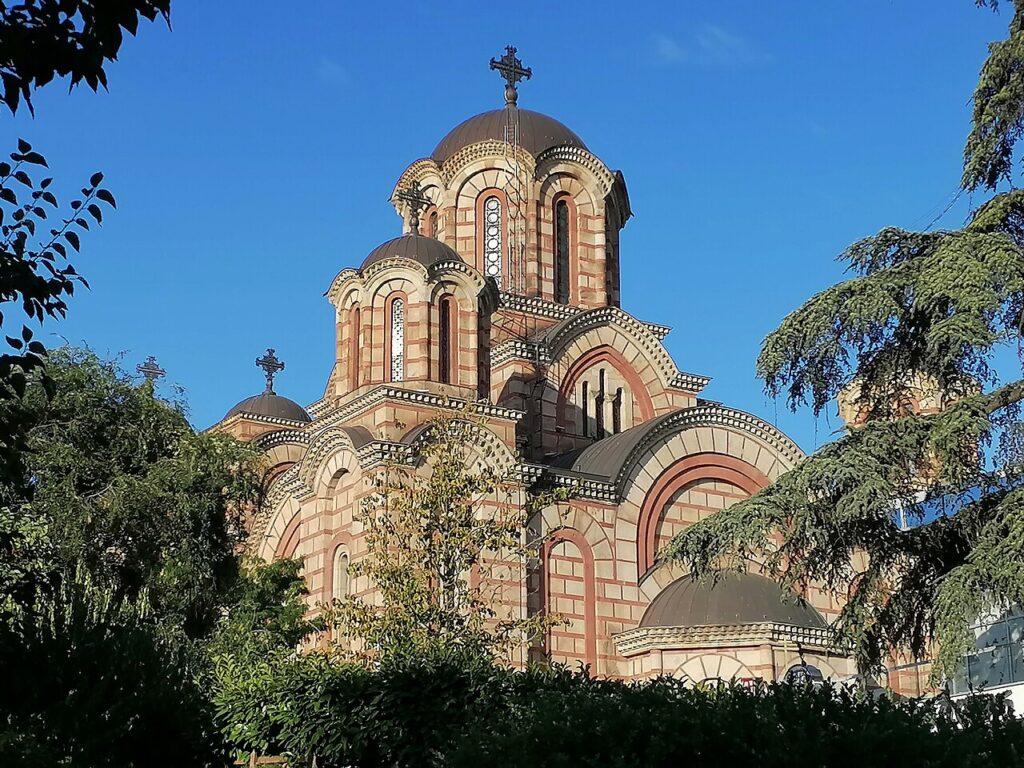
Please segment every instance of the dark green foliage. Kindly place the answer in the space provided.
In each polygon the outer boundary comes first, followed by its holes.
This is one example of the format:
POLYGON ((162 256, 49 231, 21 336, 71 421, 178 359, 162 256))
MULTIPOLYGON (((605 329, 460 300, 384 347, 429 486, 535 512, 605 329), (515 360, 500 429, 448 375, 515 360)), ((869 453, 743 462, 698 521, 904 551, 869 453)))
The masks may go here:
POLYGON ((155 616, 196 636, 210 632, 239 575, 236 548, 242 540, 241 512, 260 499, 260 456, 254 448, 221 434, 195 434, 179 407, 155 398, 150 383, 136 384, 113 363, 102 361, 90 352, 64 348, 53 353, 48 368, 57 392, 52 399, 38 380, 30 384, 23 399, 0 402, 0 409, 10 409, 25 426, 27 447, 23 477, 0 489, 6 510, 0 518, 0 545, 4 546, 0 578, 5 594, 22 601, 71 571, 84 570, 94 582, 130 599, 144 593, 155 616), (26 485, 32 494, 19 494, 26 485))
POLYGON ((522 672, 495 667, 478 657, 439 654, 423 658, 391 657, 373 671, 362 666, 333 664, 322 657, 292 657, 244 667, 221 665, 215 703, 229 739, 240 751, 292 755, 296 765, 305 765, 314 757, 321 768, 340 766, 608 766, 750 765, 767 766, 979 766, 1019 764, 1024 754, 1024 728, 1002 699, 978 699, 955 706, 955 718, 926 703, 877 699, 837 689, 809 689, 776 685, 752 691, 741 688, 692 689, 671 678, 640 685, 596 679, 562 669, 537 667, 522 672))
POLYGON ((212 723, 210 706, 197 678, 201 660, 188 645, 166 636, 148 616, 145 603, 121 601, 109 592, 69 578, 53 595, 40 598, 32 606, 5 611, 0 622, 0 667, 4 681, 0 687, 0 762, 21 768, 52 768, 59 765, 80 768, 146 768, 217 765, 228 765, 212 723))
MULTIPOLYGON (((35 181, 33 166, 47 168, 47 161, 27 142, 19 139, 17 152, 11 153, 9 162, 0 162, 0 327, 4 330, 8 351, 0 355, 0 400, 16 399, 23 395, 30 375, 42 372, 41 384, 52 390, 52 383, 46 379, 44 365, 46 351, 25 321, 41 322, 50 318, 63 318, 67 311, 66 299, 73 295, 76 285, 88 285, 67 260, 69 250, 78 251, 81 244, 80 233, 101 222, 103 207, 116 205, 112 194, 101 186, 102 174, 93 174, 88 185, 71 202, 63 217, 58 216, 58 201, 49 176, 35 181), (21 312, 23 320, 10 323, 12 310, 21 312)), ((20 467, 20 453, 24 448, 24 425, 16 420, 17 412, 5 408, 0 421, 0 478, 15 478, 20 467)))
MULTIPOLYGON (((816 415, 849 386, 867 422, 821 450, 760 493, 685 530, 672 541, 661 557, 680 561, 697 576, 705 577, 757 558, 778 581, 797 589, 812 581, 850 598, 836 626, 837 641, 853 648, 863 669, 880 668, 890 652, 908 650, 920 658, 933 652, 932 640, 938 640, 937 674, 950 673, 971 642, 966 627, 995 606, 1024 603, 1024 428, 1019 417, 1024 381, 997 377, 991 360, 998 347, 1021 347, 1024 318, 1024 192, 1016 190, 995 196, 978 209, 964 228, 954 231, 913 232, 891 227, 851 245, 840 257, 855 276, 812 297, 766 338, 756 366, 770 396, 785 394, 791 407, 809 404, 816 415), (957 404, 937 415, 912 415, 908 406, 921 385, 957 404), (917 527, 902 531, 898 512, 917 527)), ((965 188, 994 187, 1007 173, 1024 114, 1024 30, 1019 2, 1007 41, 993 45, 975 97, 975 126, 966 148, 965 188)))
POLYGON ((140 17, 153 22, 159 14, 169 23, 170 0, 28 0, 14 4, 0 2, 0 76, 3 100, 13 114, 22 99, 31 112, 31 90, 45 85, 57 77, 68 77, 72 88, 83 81, 94 91, 108 84, 104 65, 116 59, 123 40, 123 31, 136 35, 140 17))
MULTIPOLYGON (((962 183, 965 189, 974 190, 981 188, 995 189, 999 183, 1011 177, 1015 145, 1024 130, 1024 4, 1019 0, 1011 0, 1014 10, 1007 39, 993 43, 989 46, 989 56, 982 68, 974 95, 973 125, 964 151, 965 163, 962 183)), ((996 0, 975 0, 979 6, 999 7, 996 0)))
POLYGON ((299 559, 279 559, 270 563, 254 562, 245 564, 238 580, 228 595, 219 626, 208 649, 213 655, 232 654, 239 656, 250 653, 259 656, 281 650, 291 652, 312 632, 323 628, 322 622, 306 620, 308 590, 301 574, 303 562, 299 559))

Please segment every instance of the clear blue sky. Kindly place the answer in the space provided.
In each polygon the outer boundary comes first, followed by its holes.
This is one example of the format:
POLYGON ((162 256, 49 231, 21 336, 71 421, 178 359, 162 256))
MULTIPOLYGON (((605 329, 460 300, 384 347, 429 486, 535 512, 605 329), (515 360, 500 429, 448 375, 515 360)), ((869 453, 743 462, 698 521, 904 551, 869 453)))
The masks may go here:
MULTIPOLYGON (((322 294, 335 273, 401 230, 387 199, 398 174, 463 118, 501 105, 501 84, 486 62, 512 42, 535 76, 521 88, 520 105, 550 114, 571 126, 604 161, 625 173, 635 214, 622 235, 623 307, 640 318, 674 326, 666 344, 682 369, 714 377, 704 395, 773 420, 810 451, 839 424, 787 411, 764 396, 753 370, 761 340, 789 311, 842 276, 833 257, 849 243, 886 225, 926 227, 957 189, 971 93, 989 41, 1004 37, 1010 9, 998 14, 976 9, 970 0, 862 0, 856 3, 746 0, 712 3, 530 2, 365 3, 173 0, 171 32, 162 24, 144 26, 109 69, 110 93, 50 86, 36 95, 36 117, 3 118, 5 147, 22 135, 45 154, 65 191, 101 168, 120 204, 99 232, 88 236, 76 265, 93 286, 73 299, 69 320, 46 329, 107 354, 125 353, 130 367, 152 353, 187 392, 194 424, 204 428, 263 383, 252 361, 269 345, 287 362, 277 390, 305 404, 320 398, 333 358, 332 309, 322 294)), ((964 198, 936 226, 959 226, 969 208, 964 198)))

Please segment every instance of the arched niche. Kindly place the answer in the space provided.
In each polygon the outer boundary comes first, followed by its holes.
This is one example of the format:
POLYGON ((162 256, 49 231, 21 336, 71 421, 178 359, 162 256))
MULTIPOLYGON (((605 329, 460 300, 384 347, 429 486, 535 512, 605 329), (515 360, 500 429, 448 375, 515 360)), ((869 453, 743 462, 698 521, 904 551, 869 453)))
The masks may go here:
POLYGON ((720 483, 750 496, 769 484, 770 479, 754 466, 732 456, 715 453, 701 453, 683 458, 673 463, 660 474, 646 494, 638 519, 636 544, 638 573, 641 580, 655 565, 658 541, 657 536, 658 529, 667 508, 680 492, 695 484, 702 483, 720 483))
POLYGON ((653 418, 655 414, 653 401, 648 386, 633 366, 618 349, 609 344, 601 344, 580 355, 568 366, 559 383, 556 407, 557 426, 567 433, 580 437, 598 439, 603 436, 620 432, 653 418))
POLYGON ((565 622, 551 626, 548 633, 547 652, 552 659, 566 663, 581 661, 597 670, 597 636, 595 572, 593 552, 583 533, 571 528, 558 528, 544 540, 541 553, 542 589, 546 613, 561 617, 565 622))

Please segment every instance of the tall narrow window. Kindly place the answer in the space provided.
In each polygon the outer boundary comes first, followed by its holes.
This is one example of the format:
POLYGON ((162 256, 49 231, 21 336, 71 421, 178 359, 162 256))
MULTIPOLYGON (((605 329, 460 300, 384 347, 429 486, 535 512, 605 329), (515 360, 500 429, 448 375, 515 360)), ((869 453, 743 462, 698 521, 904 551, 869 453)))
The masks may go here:
POLYGON ((358 306, 354 306, 350 310, 349 314, 350 336, 349 365, 349 377, 350 389, 355 390, 359 385, 359 373, 361 353, 360 332, 360 310, 358 306))
POLYGON ((390 381, 395 382, 400 382, 404 380, 404 345, 405 339, 404 326, 405 316, 403 299, 396 297, 391 302, 390 315, 390 381))
POLYGON ((347 553, 343 548, 339 547, 335 552, 333 564, 332 585, 332 597, 336 600, 343 600, 348 596, 349 590, 349 558, 347 553))
POLYGON ((451 365, 453 344, 452 335, 452 322, 453 302, 451 298, 446 296, 441 299, 438 305, 439 309, 439 352, 438 363, 439 381, 446 384, 451 383, 452 379, 451 365))
POLYGON ((428 236, 436 239, 438 235, 438 212, 435 210, 429 214, 428 221, 428 236))
POLYGON ((500 199, 496 196, 490 196, 484 202, 484 270, 486 275, 495 278, 501 285, 503 244, 502 229, 502 207, 500 199))
POLYGON ((588 437, 590 432, 589 418, 589 389, 588 382, 584 381, 582 385, 581 401, 582 405, 582 433, 584 437, 588 437))
POLYGON ((621 418, 623 394, 623 390, 620 386, 616 391, 612 406, 613 433, 618 434, 621 430, 621 418))
POLYGON ((595 399, 596 436, 599 440, 605 436, 605 422, 604 415, 605 393, 605 372, 603 368, 599 372, 599 390, 595 399))
POLYGON ((555 300, 560 303, 567 304, 570 299, 570 265, 569 208, 568 203, 562 199, 556 202, 555 211, 555 300))

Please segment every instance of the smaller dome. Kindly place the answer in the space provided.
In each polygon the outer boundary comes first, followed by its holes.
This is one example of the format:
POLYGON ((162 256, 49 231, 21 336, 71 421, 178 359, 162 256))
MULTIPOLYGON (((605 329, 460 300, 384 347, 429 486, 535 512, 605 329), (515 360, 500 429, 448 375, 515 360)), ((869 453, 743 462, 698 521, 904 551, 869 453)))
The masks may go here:
POLYGON ((250 397, 240 402, 228 411, 225 416, 225 420, 237 414, 246 414, 302 422, 310 422, 311 418, 301 406, 289 399, 272 392, 265 392, 259 395, 250 397))
POLYGON ((813 607, 797 600, 796 596, 788 596, 777 583, 760 575, 747 573, 726 573, 714 584, 692 580, 687 576, 676 580, 656 596, 641 619, 640 627, 670 627, 724 626, 770 622, 810 628, 826 628, 826 622, 813 607))
POLYGON ((462 261, 461 257, 451 248, 434 238, 410 233, 388 241, 382 244, 369 253, 362 263, 360 269, 365 269, 372 264, 392 257, 411 259, 427 267, 442 261, 462 261))

